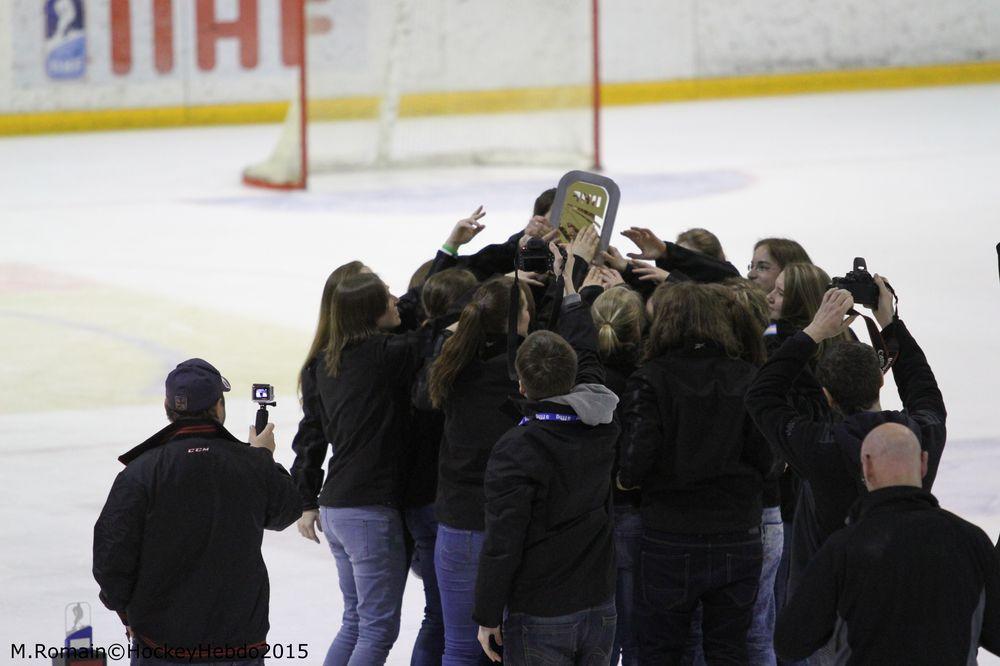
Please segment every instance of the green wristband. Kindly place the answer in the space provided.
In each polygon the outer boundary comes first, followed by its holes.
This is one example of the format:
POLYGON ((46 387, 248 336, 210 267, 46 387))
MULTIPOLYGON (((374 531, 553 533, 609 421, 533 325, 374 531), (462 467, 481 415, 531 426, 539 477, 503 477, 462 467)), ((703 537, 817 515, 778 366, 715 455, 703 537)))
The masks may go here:
POLYGON ((453 256, 457 256, 458 252, 457 248, 452 246, 447 243, 442 245, 442 249, 447 253, 453 256))

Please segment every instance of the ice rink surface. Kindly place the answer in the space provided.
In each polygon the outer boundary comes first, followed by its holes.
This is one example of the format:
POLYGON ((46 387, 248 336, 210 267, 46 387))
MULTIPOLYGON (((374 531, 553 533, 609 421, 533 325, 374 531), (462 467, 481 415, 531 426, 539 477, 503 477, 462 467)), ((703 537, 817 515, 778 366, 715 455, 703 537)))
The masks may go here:
MULTIPOLYGON (((0 526, 0 611, 5 661, 10 642, 62 644, 65 605, 83 600, 92 606, 96 645, 121 642, 120 622, 99 603, 90 570, 92 527, 120 465, 115 457, 163 426, 162 381, 170 367, 191 355, 209 358, 232 381, 227 426, 242 438, 253 418, 248 386, 255 381, 277 385, 278 460, 291 465, 290 443, 299 415, 294 379, 312 336, 322 284, 332 267, 361 258, 401 294, 413 269, 432 255, 455 221, 484 203, 487 228, 470 248, 502 240, 526 222, 534 196, 557 182, 560 170, 483 168, 363 172, 317 177, 308 193, 253 192, 239 184, 239 169, 267 155, 279 131, 273 125, 0 139, 0 387, 0 526)), ((900 314, 923 347, 938 377, 949 411, 949 438, 935 490, 943 505, 979 525, 995 538, 1000 529, 1000 410, 995 381, 1000 365, 1000 290, 994 246, 1000 239, 1000 85, 691 103, 608 109, 604 117, 606 168, 623 190, 618 226, 648 225, 666 239, 693 225, 716 231, 733 263, 746 266, 755 240, 765 236, 795 237, 831 275, 849 271, 854 255, 866 256, 870 269, 889 277, 900 295, 900 314)), ((339 624, 340 598, 333 560, 326 547, 302 539, 294 528, 265 535, 264 548, 271 579, 271 643, 308 644, 308 663, 319 663, 339 624)), ((406 664, 423 609, 420 582, 412 577, 405 598, 401 633, 389 663, 406 664)), ((882 405, 900 406, 890 381, 882 405)))

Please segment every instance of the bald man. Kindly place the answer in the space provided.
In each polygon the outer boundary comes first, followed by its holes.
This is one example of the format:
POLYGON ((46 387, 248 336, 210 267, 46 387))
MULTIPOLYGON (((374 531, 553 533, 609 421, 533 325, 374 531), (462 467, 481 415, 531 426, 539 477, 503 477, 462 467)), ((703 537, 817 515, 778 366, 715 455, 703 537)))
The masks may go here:
POLYGON ((776 621, 775 650, 785 660, 802 660, 820 651, 819 663, 844 664, 895 664, 944 666, 975 663, 979 646, 1000 655, 1000 564, 991 541, 981 529, 940 508, 935 497, 920 487, 929 462, 913 432, 906 426, 890 423, 874 428, 862 442, 861 467, 868 494, 860 498, 850 512, 849 525, 830 537, 807 568, 801 582, 776 621))

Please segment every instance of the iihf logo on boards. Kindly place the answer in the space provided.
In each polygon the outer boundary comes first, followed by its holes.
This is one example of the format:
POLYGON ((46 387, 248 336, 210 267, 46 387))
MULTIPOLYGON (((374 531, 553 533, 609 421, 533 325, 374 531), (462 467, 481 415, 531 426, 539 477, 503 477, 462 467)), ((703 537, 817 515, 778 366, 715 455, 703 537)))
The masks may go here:
POLYGON ((86 64, 86 46, 84 9, 82 0, 46 0, 44 5, 45 19, 45 70, 49 78, 59 80, 69 80, 81 78, 85 74, 86 64))
POLYGON ((52 655, 52 666, 103 666, 107 664, 106 654, 103 648, 93 649, 93 629, 91 623, 91 612, 90 605, 85 602, 75 602, 67 605, 65 609, 65 626, 66 636, 63 648, 58 655, 52 655))

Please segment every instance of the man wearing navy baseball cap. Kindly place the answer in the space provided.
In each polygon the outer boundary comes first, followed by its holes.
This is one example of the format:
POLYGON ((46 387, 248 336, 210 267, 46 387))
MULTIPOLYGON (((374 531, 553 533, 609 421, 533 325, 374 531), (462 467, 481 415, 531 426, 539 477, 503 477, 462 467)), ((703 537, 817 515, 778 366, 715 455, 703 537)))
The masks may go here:
POLYGON ((251 425, 248 444, 237 439, 224 426, 226 415, 224 394, 231 389, 228 380, 209 362, 196 358, 181 362, 166 378, 164 404, 169 425, 118 459, 126 466, 116 479, 94 530, 93 570, 103 604, 120 615, 135 648, 132 664, 150 665, 175 662, 262 665, 268 629, 269 577, 260 551, 264 529, 283 530, 301 516, 301 501, 289 473, 271 457, 275 447, 272 423, 258 434, 251 425))

